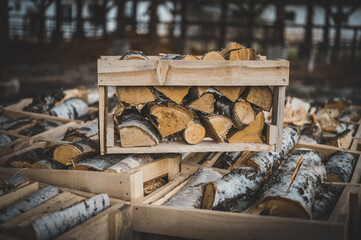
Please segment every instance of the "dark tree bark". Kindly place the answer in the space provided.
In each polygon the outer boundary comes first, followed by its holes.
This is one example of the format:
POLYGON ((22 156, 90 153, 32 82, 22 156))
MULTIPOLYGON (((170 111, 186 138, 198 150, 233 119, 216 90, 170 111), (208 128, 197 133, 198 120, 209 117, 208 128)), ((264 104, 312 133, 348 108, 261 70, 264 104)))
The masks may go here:
POLYGON ((117 0, 117 31, 117 36, 120 37, 124 36, 125 32, 124 31, 125 26, 124 22, 125 18, 124 14, 125 8, 125 0, 117 0))
POLYGON ((275 25, 276 35, 275 39, 276 41, 275 43, 280 45, 283 46, 285 45, 284 38, 285 20, 285 5, 286 5, 284 0, 279 0, 275 2, 276 10, 276 18, 275 25))
POLYGON ((62 30, 63 18, 63 14, 61 4, 61 0, 56 0, 55 4, 56 20, 56 25, 54 33, 54 39, 57 43, 57 41, 61 41, 63 36, 62 30))
POLYGON ((250 47, 252 46, 254 30, 255 12, 255 2, 254 0, 250 0, 248 4, 249 7, 248 12, 247 32, 247 46, 250 47))
POLYGON ((78 39, 82 39, 84 37, 84 33, 83 24, 84 26, 82 12, 84 1, 85 0, 77 0, 76 3, 77 7, 77 11, 76 22, 77 20, 76 29, 76 38, 78 39))

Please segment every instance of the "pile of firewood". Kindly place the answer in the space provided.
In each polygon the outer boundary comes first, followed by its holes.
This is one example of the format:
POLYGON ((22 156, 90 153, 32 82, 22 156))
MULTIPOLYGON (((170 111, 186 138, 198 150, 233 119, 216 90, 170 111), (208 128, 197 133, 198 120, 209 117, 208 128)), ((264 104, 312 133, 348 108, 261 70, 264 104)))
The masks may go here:
MULTIPOLYGON (((189 144, 198 144, 207 136, 218 142, 241 143, 261 143, 265 141, 262 131, 264 127, 264 111, 270 111, 272 104, 272 90, 268 87, 241 87, 237 86, 227 87, 155 87, 123 87, 117 87, 117 94, 119 102, 119 107, 114 116, 116 127, 120 140, 120 146, 125 147, 154 146, 164 139, 170 139, 183 140, 189 144)), ((200 60, 197 56, 169 54, 163 56, 162 60, 197 60, 201 61, 214 60, 253 60, 256 56, 255 51, 232 42, 228 47, 220 52, 209 52, 200 60)), ((149 59, 139 51, 128 51, 120 60, 145 60, 149 59)))

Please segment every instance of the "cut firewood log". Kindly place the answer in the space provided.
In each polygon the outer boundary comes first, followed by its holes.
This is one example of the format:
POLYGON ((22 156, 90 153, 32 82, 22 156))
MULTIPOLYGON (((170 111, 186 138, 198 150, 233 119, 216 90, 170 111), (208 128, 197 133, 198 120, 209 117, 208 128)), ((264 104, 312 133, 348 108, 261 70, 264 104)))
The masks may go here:
POLYGON ((282 162, 278 170, 274 173, 266 184, 259 200, 246 211, 255 214, 270 215, 274 216, 293 217, 307 219, 311 219, 312 205, 315 200, 318 193, 319 186, 324 178, 326 174, 321 157, 317 152, 310 150, 304 150, 298 155, 292 155, 282 162))
POLYGON ((192 55, 187 55, 180 60, 201 60, 197 57, 192 55))
POLYGON ((137 167, 146 163, 150 161, 152 161, 152 157, 148 155, 132 155, 130 156, 126 156, 118 162, 108 167, 105 171, 105 172, 120 173, 137 167))
POLYGON ((45 159, 35 162, 31 167, 31 168, 40 169, 50 169, 48 170, 57 169, 65 169, 66 167, 65 165, 51 158, 47 158, 49 159, 45 159))
POLYGON ((56 106, 50 109, 50 115, 56 116, 61 118, 72 119, 76 119, 84 116, 88 114, 88 107, 87 103, 83 100, 79 98, 74 98, 67 100, 63 103, 56 106))
POLYGON ((43 188, 26 196, 22 199, 10 205, 4 209, 0 211, 0 220, 1 222, 5 222, 41 204, 51 198, 55 196, 59 193, 58 189, 51 186, 47 186, 43 188))
POLYGON ((183 59, 186 55, 176 54, 166 54, 160 59, 163 60, 179 60, 183 59))
POLYGON ((227 169, 231 166, 241 157, 242 153, 243 152, 224 152, 217 160, 212 167, 217 168, 223 169, 227 169))
POLYGON ((353 122, 357 122, 359 121, 361 116, 361 112, 356 109, 352 108, 348 108, 341 112, 340 114, 337 118, 338 121, 348 122, 355 121, 353 122))
POLYGON ((234 128, 229 131, 226 137, 227 141, 230 143, 263 143, 264 138, 262 134, 262 131, 264 127, 264 116, 263 111, 259 111, 254 120, 247 126, 244 129, 240 130, 234 128))
POLYGON ((96 152, 98 151, 98 147, 96 142, 89 139, 77 139, 73 142, 59 145, 55 147, 53 155, 53 159, 67 166, 75 163, 76 162, 75 157, 78 155, 90 152, 96 152))
POLYGON ((122 160, 125 156, 123 155, 105 155, 101 156, 98 156, 92 157, 85 159, 73 164, 73 165, 69 167, 69 169, 74 170, 86 170, 103 171, 122 160))
POLYGON ((161 138, 159 134, 157 129, 144 117, 141 114, 138 110, 134 109, 126 109, 121 115, 115 116, 116 126, 120 139, 120 143, 122 147, 129 147, 150 146, 154 146, 158 144, 161 138))
POLYGON ((65 134, 64 133, 63 141, 72 141, 76 139, 77 138, 92 138, 98 134, 98 119, 93 120, 93 121, 82 124, 80 127, 76 128, 68 128, 65 134))
POLYGON ((226 211, 237 211, 241 212, 248 208, 255 200, 256 195, 258 194, 261 188, 262 176, 258 174, 257 170, 252 168, 239 168, 231 170, 231 172, 223 176, 220 180, 213 182, 208 183, 206 186, 202 202, 202 209, 214 209, 226 211))
POLYGON ((346 129, 346 125, 340 123, 331 116, 330 114, 327 110, 323 109, 323 110, 317 112, 316 116, 321 126, 323 131, 331 132, 336 133, 344 131, 346 129))
POLYGON ((57 121, 44 121, 46 122, 41 122, 24 129, 18 132, 19 134, 30 137, 34 136, 39 134, 50 130, 59 126, 63 125, 61 122, 57 121))
POLYGON ((243 49, 235 49, 230 51, 226 54, 225 59, 230 60, 253 60, 255 59, 257 55, 254 49, 250 48, 245 48, 243 49))
POLYGON ((122 87, 124 86, 118 86, 117 89, 117 96, 119 101, 123 103, 125 103, 131 106, 135 106, 141 104, 143 104, 154 101, 156 100, 155 96, 152 91, 149 87, 137 86, 128 86, 122 87))
POLYGON ((36 148, 29 151, 13 157, 8 160, 7 163, 9 165, 16 168, 30 168, 35 162, 45 159, 54 157, 53 156, 53 154, 54 148, 43 149, 41 148, 36 148))
POLYGON ((226 48, 221 51, 220 50, 220 54, 224 57, 231 51, 240 49, 244 49, 246 48, 242 45, 238 43, 234 42, 230 42, 226 47, 226 48))
POLYGON ((325 145, 333 146, 344 149, 349 149, 352 143, 353 138, 352 137, 352 132, 350 129, 346 129, 345 131, 339 133, 335 136, 325 140, 325 145))
POLYGON ((327 173, 327 177, 325 181, 330 182, 343 182, 347 183, 350 182, 353 172, 354 168, 356 164, 356 160, 354 156, 349 153, 340 151, 335 151, 329 158, 325 165, 326 171, 327 173))
POLYGON ((207 92, 205 93, 197 99, 196 99, 188 104, 187 105, 188 107, 193 109, 204 113, 211 114, 214 112, 214 107, 215 99, 213 94, 207 92))
POLYGON ((340 191, 338 190, 333 186, 329 184, 321 184, 320 187, 319 194, 317 194, 316 199, 312 206, 312 219, 315 220, 327 220, 332 211, 332 210, 336 204, 339 194, 340 196, 340 191))
POLYGON ((186 95, 187 95, 190 88, 191 87, 180 87, 182 86, 174 87, 160 87, 156 86, 155 89, 171 100, 178 104, 180 104, 183 100, 186 95))
POLYGON ((24 184, 29 183, 29 179, 23 175, 19 174, 20 175, 15 175, 11 177, 0 181, 0 196, 5 194, 15 189, 24 184))
POLYGON ((194 118, 191 110, 189 110, 181 106, 172 104, 173 103, 167 103, 169 104, 164 104, 152 105, 149 110, 151 116, 155 118, 155 124, 160 133, 163 138, 180 131, 186 128, 191 122, 194 118))
POLYGON ((311 106, 311 104, 300 99, 293 97, 289 97, 289 95, 286 99, 286 101, 284 109, 284 123, 287 124, 292 124, 297 126, 301 126, 305 124, 310 122, 307 116, 309 110, 311 106))
POLYGON ((218 172, 209 168, 201 167, 197 171, 188 183, 179 191, 164 204, 166 206, 176 206, 188 208, 200 208, 205 187, 206 183, 218 181, 223 176, 218 172))
POLYGON ((58 89, 57 91, 40 94, 34 97, 31 104, 28 105, 23 108, 24 111, 27 111, 39 113, 48 113, 50 110, 52 108, 58 103, 62 101, 64 99, 65 95, 62 89, 58 89))
POLYGON ((186 128, 181 133, 183 138, 188 144, 192 144, 192 145, 200 143, 204 138, 206 133, 206 131, 202 124, 198 121, 197 120, 190 122, 186 128))
POLYGON ((202 116, 201 119, 202 123, 206 130, 206 135, 210 137, 214 140, 218 142, 225 142, 226 137, 230 129, 232 128, 233 124, 232 120, 222 115, 209 115, 205 116, 202 116))
POLYGON ((261 176, 266 177, 270 176, 272 174, 273 170, 277 169, 280 163, 281 159, 289 154, 296 145, 298 141, 299 134, 295 129, 290 127, 283 128, 282 141, 282 149, 281 153, 271 151, 267 152, 262 151, 253 153, 249 158, 244 159, 242 163, 238 163, 238 167, 249 167, 256 168, 261 176))
POLYGON ((9 145, 12 141, 12 140, 8 135, 1 133, 0 134, 0 147, 5 147, 9 145))
POLYGON ((7 120, 0 123, 0 129, 3 130, 16 130, 24 126, 29 125, 35 124, 44 120, 34 119, 33 119, 26 117, 22 117, 20 118, 7 120))
POLYGON ((202 60, 225 60, 225 59, 219 52, 215 51, 212 51, 207 53, 203 56, 202 60))
POLYGON ((261 86, 263 87, 255 86, 251 86, 253 87, 248 87, 241 95, 243 99, 252 104, 259 107, 264 110, 268 112, 271 110, 272 104, 272 90, 268 87, 261 86))
POLYGON ((216 86, 218 87, 214 87, 214 88, 231 101, 233 102, 237 100, 246 88, 247 87, 240 87, 234 86, 230 87, 226 86, 216 86))
MULTIPOLYGON (((337 109, 338 111, 339 114, 351 106, 351 100, 343 97, 342 98, 338 97, 334 97, 330 99, 329 99, 325 105, 324 109, 337 109)), ((335 117, 337 117, 336 115, 335 117)))
POLYGON ((204 94, 206 93, 209 88, 210 90, 210 87, 206 86, 205 87, 199 86, 193 86, 189 91, 190 96, 191 100, 194 100, 199 98, 204 94))
POLYGON ((150 194, 156 190, 163 186, 168 182, 167 179, 167 175, 165 175, 160 177, 148 181, 143 183, 143 190, 144 196, 146 196, 150 194))
POLYGON ((301 131, 300 141, 304 142, 317 143, 321 143, 323 139, 323 135, 322 128, 316 117, 317 116, 313 114, 312 117, 312 123, 308 123, 302 126, 301 131))
POLYGON ((128 50, 120 59, 121 60, 148 60, 148 56, 147 58, 143 53, 144 52, 132 50, 128 50))
POLYGON ((35 239, 52 239, 67 231, 77 225, 84 222, 90 218, 96 215, 104 210, 110 206, 110 202, 109 198, 107 194, 101 194, 93 197, 89 199, 83 201, 73 206, 63 210, 45 215, 33 221, 31 225, 34 235, 35 239))
POLYGON ((251 157, 252 155, 253 157, 254 152, 248 151, 243 151, 241 155, 228 169, 229 170, 231 170, 235 168, 239 168, 243 166, 244 166, 244 161, 245 161, 251 157))

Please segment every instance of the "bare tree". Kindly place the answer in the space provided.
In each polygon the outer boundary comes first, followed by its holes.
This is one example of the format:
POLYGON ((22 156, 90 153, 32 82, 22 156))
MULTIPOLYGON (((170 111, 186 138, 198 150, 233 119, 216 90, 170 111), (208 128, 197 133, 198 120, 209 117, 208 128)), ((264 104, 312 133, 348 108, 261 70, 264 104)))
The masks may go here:
POLYGON ((124 32, 125 22, 124 24, 125 18, 124 12, 125 10, 125 0, 116 0, 117 8, 117 28, 116 33, 117 31, 117 36, 121 36, 120 37, 124 36, 125 33, 124 32))

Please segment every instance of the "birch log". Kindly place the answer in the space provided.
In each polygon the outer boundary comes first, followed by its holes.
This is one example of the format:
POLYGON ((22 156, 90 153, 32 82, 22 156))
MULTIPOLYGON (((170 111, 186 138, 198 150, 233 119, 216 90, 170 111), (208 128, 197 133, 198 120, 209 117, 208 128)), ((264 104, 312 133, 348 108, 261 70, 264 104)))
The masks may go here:
POLYGON ((164 204, 166 206, 178 206, 188 208, 200 208, 205 187, 206 184, 210 182, 214 182, 221 179, 222 175, 218 172, 209 168, 199 168, 190 181, 179 191, 164 204))
POLYGON ((164 55, 161 59, 162 60, 180 60, 185 57, 185 55, 177 54, 168 54, 164 55))
POLYGON ((325 141, 324 145, 334 146, 338 148, 347 149, 349 149, 352 143, 353 139, 352 135, 352 131, 350 129, 346 129, 346 130, 339 133, 337 135, 326 140, 325 141))
POLYGON ((190 122, 186 128, 181 133, 183 139, 189 144, 197 144, 201 142, 204 139, 206 132, 205 128, 203 126, 198 120, 194 119, 194 121, 190 122))
POLYGON ((317 220, 327 220, 332 211, 332 210, 336 204, 338 198, 340 194, 340 191, 338 190, 333 186, 329 184, 321 184, 320 187, 319 194, 316 195, 316 199, 312 206, 312 219, 317 220))
POLYGON ((147 58, 143 53, 144 52, 132 50, 128 50, 120 59, 121 60, 148 60, 148 56, 147 58))
POLYGON ((77 138, 91 138, 97 135, 98 133, 98 119, 83 124, 78 128, 69 128, 64 135, 63 140, 66 141, 72 141, 76 139, 77 138))
POLYGON ((312 123, 304 124, 301 129, 301 133, 300 140, 302 142, 317 143, 321 143, 323 139, 323 135, 322 128, 315 115, 312 115, 312 123))
POLYGON ((356 165, 356 160, 354 156, 349 153, 340 151, 335 151, 329 158, 325 165, 326 170, 327 174, 327 179, 324 181, 331 182, 344 182, 348 183, 351 180, 355 165, 356 165))
POLYGON ((222 156, 220 156, 212 167, 217 168, 223 169, 227 169, 234 164, 237 160, 237 159, 241 157, 242 153, 243 152, 225 152, 220 155, 222 156))
POLYGON ((66 169, 66 166, 63 164, 51 158, 46 158, 48 159, 45 159, 38 161, 33 164, 32 164, 31 168, 40 169, 46 169, 50 170, 55 169, 66 169))
POLYGON ((79 98, 74 98, 67 100, 63 103, 56 106, 51 109, 50 110, 50 114, 61 118, 72 119, 76 119, 87 115, 88 113, 88 107, 87 103, 83 100, 79 98))
POLYGON ((259 200, 251 207, 250 212, 257 214, 277 216, 302 218, 307 219, 311 219, 312 205, 318 192, 318 188, 325 176, 325 169, 322 163, 322 159, 318 153, 311 150, 302 150, 304 151, 299 151, 300 155, 292 155, 283 161, 279 168, 272 176, 267 184, 265 185, 264 190, 259 200))
POLYGON ((7 135, 2 133, 0 133, 0 149, 1 147, 5 147, 7 146, 12 142, 11 138, 7 135))
POLYGON ((71 165, 73 163, 72 158, 73 158, 78 155, 90 152, 96 152, 98 147, 97 142, 89 139, 77 139, 74 142, 60 145, 56 146, 53 155, 54 160, 55 160, 67 166, 67 165, 71 165))
POLYGON ((24 129, 19 132, 18 133, 25 136, 31 137, 39 134, 45 132, 62 125, 62 123, 58 121, 44 121, 46 122, 41 122, 24 129))
POLYGON ((43 188, 26 196, 22 199, 10 205, 6 208, 5 209, 0 211, 0 220, 1 222, 5 222, 41 204, 51 198, 55 196, 59 193, 58 189, 51 186, 47 186, 43 188))
POLYGON ((43 120, 29 118, 27 117, 22 117, 20 118, 7 120, 0 123, 0 129, 3 130, 14 130, 18 129, 23 126, 33 124, 35 124, 43 120))
POLYGON ((151 156, 149 155, 132 155, 126 157, 113 165, 108 167, 105 171, 105 172, 109 172, 118 173, 126 171, 134 168, 144 164, 152 160, 151 156))
POLYGON ((5 194, 14 189, 27 182, 29 182, 29 179, 23 175, 19 174, 18 174, 4 180, 0 181, 0 195, 1 195, 5 194))
POLYGON ((101 156, 97 156, 85 159, 73 164, 73 165, 69 167, 69 169, 76 170, 88 170, 103 171, 122 160, 122 159, 127 156, 121 155, 105 155, 101 156))
POLYGON ((205 190, 202 202, 202 209, 213 209, 229 211, 237 211, 241 212, 248 208, 253 202, 261 187, 262 177, 255 168, 251 168, 243 167, 234 169, 229 173, 223 176, 220 180, 213 182, 207 184, 205 190))
POLYGON ((32 227, 34 230, 36 240, 43 240, 52 239, 67 231, 72 228, 81 223, 82 223, 106 209, 110 204, 109 198, 107 194, 100 194, 66 209, 43 216, 37 219, 32 222, 32 227))
POLYGON ((358 122, 360 119, 360 114, 361 112, 359 110, 352 108, 348 108, 342 112, 337 118, 338 121, 351 122, 351 121, 358 122))
POLYGON ((40 160, 46 159, 48 158, 52 158, 53 154, 53 148, 44 149, 40 148, 36 148, 29 151, 13 157, 8 160, 7 164, 13 167, 20 168, 29 168, 35 163, 40 160))

